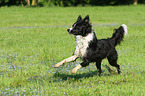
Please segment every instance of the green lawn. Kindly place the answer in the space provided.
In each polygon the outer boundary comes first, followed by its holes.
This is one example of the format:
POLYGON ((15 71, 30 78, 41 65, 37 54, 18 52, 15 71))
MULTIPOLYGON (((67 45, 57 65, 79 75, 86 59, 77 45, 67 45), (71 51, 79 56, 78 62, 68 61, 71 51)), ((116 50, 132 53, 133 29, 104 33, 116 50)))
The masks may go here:
POLYGON ((145 5, 138 5, 136 6, 127 6, 87 7, 44 7, 40 8, 38 7, 34 8, 18 7, 1 7, 0 10, 0 70, 1 68, 0 75, 0 95, 3 96, 9 95, 12 96, 37 96, 42 96, 40 95, 49 96, 145 96, 145 5), (129 27, 128 29, 128 33, 121 45, 116 47, 119 55, 118 63, 121 67, 123 75, 119 75, 115 72, 111 74, 107 70, 106 65, 116 72, 116 69, 108 64, 108 62, 105 58, 102 63, 102 68, 103 72, 102 76, 98 76, 95 64, 91 64, 85 68, 81 68, 75 75, 71 74, 71 70, 78 64, 82 61, 79 59, 75 62, 71 62, 64 65, 59 68, 54 68, 53 66, 60 61, 72 55, 75 48, 75 38, 67 33, 67 29, 74 23, 78 16, 79 15, 85 16, 90 14, 90 20, 96 33, 98 39, 110 37, 112 35, 114 28, 118 28, 121 24, 125 24, 129 27))

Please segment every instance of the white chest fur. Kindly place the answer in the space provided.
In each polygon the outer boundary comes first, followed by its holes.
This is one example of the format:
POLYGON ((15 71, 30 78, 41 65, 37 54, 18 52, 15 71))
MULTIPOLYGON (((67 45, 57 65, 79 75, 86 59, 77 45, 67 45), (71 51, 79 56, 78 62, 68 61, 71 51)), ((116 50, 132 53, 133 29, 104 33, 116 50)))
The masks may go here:
POLYGON ((76 48, 74 54, 74 55, 78 55, 77 56, 82 58, 82 57, 86 55, 88 46, 89 46, 89 42, 93 40, 93 34, 94 36, 93 32, 91 33, 88 34, 88 35, 84 37, 80 36, 81 35, 76 36, 76 48))

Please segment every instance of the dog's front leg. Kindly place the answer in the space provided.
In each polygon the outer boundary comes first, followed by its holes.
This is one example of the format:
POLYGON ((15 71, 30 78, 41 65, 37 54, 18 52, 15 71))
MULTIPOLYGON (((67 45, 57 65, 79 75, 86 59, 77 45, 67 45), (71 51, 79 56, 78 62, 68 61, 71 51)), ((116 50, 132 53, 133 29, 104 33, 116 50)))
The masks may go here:
POLYGON ((82 62, 82 63, 77 65, 72 71, 73 74, 75 74, 79 68, 80 69, 82 67, 87 67, 85 66, 89 65, 90 62, 86 59, 82 62))
POLYGON ((76 58, 79 56, 74 55, 68 58, 63 60, 55 65, 54 67, 59 67, 59 66, 64 64, 65 63, 70 62, 76 60, 76 58))
POLYGON ((73 74, 75 74, 79 68, 80 69, 82 67, 79 63, 72 71, 73 74))

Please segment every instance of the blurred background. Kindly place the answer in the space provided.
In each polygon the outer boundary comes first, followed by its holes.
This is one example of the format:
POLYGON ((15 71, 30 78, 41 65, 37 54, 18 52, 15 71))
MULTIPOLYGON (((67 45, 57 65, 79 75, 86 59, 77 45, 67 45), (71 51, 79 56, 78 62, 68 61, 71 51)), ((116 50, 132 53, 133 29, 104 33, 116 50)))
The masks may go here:
POLYGON ((114 5, 126 5, 135 4, 133 5, 141 4, 145 4, 145 0, 0 0, 0 6, 14 6, 12 5, 21 6, 41 6, 39 7, 48 6, 61 6, 65 7, 72 6, 96 6, 97 4, 97 6, 101 5, 99 6, 114 5))

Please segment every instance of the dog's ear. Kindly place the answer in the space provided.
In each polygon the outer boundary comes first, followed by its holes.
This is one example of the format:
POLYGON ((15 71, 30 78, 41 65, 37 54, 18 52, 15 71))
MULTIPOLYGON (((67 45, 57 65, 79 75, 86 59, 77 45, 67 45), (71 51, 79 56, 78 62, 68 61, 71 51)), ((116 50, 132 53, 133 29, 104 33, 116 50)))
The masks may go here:
POLYGON ((82 20, 85 22, 89 22, 89 15, 88 15, 82 20))
POLYGON ((77 21, 81 21, 82 19, 81 15, 79 15, 77 21))

